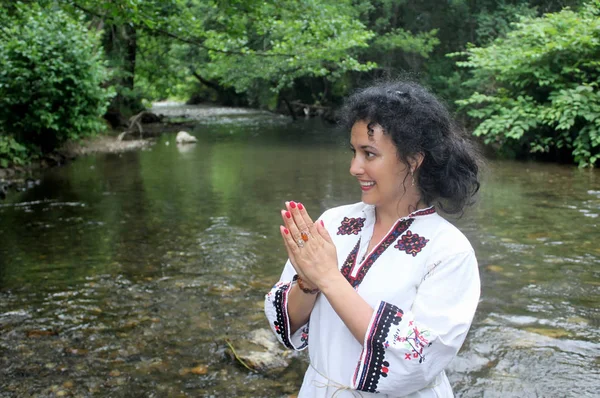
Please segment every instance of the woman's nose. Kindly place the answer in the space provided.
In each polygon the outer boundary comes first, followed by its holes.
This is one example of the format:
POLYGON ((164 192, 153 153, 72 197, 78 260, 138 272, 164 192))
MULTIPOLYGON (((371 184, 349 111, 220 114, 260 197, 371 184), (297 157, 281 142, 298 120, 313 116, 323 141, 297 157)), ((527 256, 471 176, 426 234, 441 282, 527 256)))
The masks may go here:
POLYGON ((354 156, 352 160, 351 161, 350 170, 349 170, 351 175, 355 176, 359 176, 363 174, 364 170, 363 171, 362 163, 358 157, 359 156, 354 156))

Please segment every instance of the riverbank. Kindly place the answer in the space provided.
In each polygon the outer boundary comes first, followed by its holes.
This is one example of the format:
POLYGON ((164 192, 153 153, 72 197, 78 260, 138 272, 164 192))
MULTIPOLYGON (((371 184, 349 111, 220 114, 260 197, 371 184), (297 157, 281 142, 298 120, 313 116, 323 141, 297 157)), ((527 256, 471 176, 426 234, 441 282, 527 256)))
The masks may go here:
POLYGON ((40 170, 63 165, 77 157, 82 156, 99 153, 117 153, 146 148, 152 145, 153 137, 149 137, 144 139, 122 140, 112 132, 88 138, 78 141, 72 141, 67 143, 55 152, 33 161, 27 165, 0 169, 0 182, 8 182, 14 179, 20 179, 31 175, 40 170))
POLYGON ((54 153, 47 155, 24 166, 16 166, 4 169, 0 169, 0 200, 4 200, 11 191, 22 191, 36 186, 39 182, 38 175, 43 170, 50 168, 64 165, 78 157, 98 153, 118 153, 135 150, 143 149, 149 147, 153 144, 153 139, 120 140, 118 136, 112 135, 100 135, 75 142, 68 142, 64 146, 54 153))
POLYGON ((156 117, 157 122, 149 123, 131 123, 134 125, 118 130, 110 130, 103 134, 76 141, 69 141, 58 150, 39 159, 31 161, 28 165, 5 168, 0 168, 0 200, 4 198, 10 190, 24 190, 33 185, 41 171, 53 167, 63 166, 79 157, 102 153, 120 153, 129 151, 140 150, 151 147, 160 135, 170 133, 175 133, 182 130, 191 131, 198 122, 202 120, 206 121, 215 118, 236 118, 250 115, 263 114, 273 115, 266 111, 244 108, 226 107, 210 105, 187 105, 180 103, 164 101, 155 103, 147 111, 156 117), (126 130, 128 134, 123 134, 126 130))

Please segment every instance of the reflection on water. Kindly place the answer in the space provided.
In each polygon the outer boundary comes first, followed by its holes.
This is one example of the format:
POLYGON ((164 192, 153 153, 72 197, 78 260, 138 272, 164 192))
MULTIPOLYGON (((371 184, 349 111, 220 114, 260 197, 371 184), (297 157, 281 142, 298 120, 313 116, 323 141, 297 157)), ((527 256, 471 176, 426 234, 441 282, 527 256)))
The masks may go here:
MULTIPOLYGON (((200 139, 196 145, 174 146, 174 136, 164 135, 149 151, 82 158, 65 167, 46 171, 40 185, 0 203, 0 396, 286 396, 297 392, 305 364, 300 357, 284 373, 264 375, 250 373, 227 357, 225 339, 235 341, 254 329, 267 327, 262 311, 262 297, 278 276, 285 258, 278 231, 279 211, 284 200, 302 201, 315 216, 329 207, 358 200, 360 191, 348 172, 349 153, 346 149, 347 136, 315 121, 293 123, 258 111, 205 115, 192 133, 200 139)), ((491 162, 482 190, 480 204, 457 222, 471 239, 480 260, 483 294, 473 328, 460 355, 450 366, 449 376, 459 397, 595 396, 600 382, 600 246, 597 241, 600 209, 600 173, 570 167, 529 163, 491 162)))

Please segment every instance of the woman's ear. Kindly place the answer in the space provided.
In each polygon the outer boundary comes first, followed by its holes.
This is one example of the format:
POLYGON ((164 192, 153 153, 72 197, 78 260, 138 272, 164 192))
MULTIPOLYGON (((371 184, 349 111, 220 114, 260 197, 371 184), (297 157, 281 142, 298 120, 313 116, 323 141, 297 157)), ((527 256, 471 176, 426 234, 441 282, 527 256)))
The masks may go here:
POLYGON ((408 160, 410 167, 410 175, 414 174, 418 169, 421 165, 424 159, 424 155, 422 153, 418 153, 408 158, 408 160))

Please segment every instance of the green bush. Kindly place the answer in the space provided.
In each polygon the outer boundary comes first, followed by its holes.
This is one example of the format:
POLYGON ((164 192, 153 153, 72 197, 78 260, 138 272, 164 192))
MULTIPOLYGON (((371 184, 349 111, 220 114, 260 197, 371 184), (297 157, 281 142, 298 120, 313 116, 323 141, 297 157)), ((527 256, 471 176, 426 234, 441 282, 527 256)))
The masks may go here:
POLYGON ((498 145, 503 151, 520 155, 528 153, 553 153, 557 155, 566 150, 580 166, 594 166, 600 158, 600 93, 598 89, 600 81, 600 1, 595 0, 585 5, 578 11, 567 9, 538 18, 524 17, 505 38, 498 39, 486 47, 470 47, 465 54, 468 58, 466 62, 457 62, 459 66, 472 68, 472 79, 468 84, 476 86, 478 90, 467 99, 457 102, 470 116, 481 121, 473 134, 484 137, 485 143, 498 145))
POLYGON ((28 152, 26 147, 18 143, 13 137, 9 136, 0 135, 0 167, 5 168, 12 164, 21 165, 25 163, 28 157, 28 152))
MULTIPOLYGON (((105 127, 100 117, 105 113, 111 93, 101 86, 107 78, 107 70, 101 58, 102 54, 98 33, 88 31, 82 20, 77 20, 58 9, 43 9, 35 4, 17 4, 10 16, 0 10, 0 134, 5 135, 0 142, 0 157, 14 161, 15 141, 32 151, 50 152, 66 141, 95 134, 105 127)), ((19 148, 19 158, 23 157, 19 148)))

